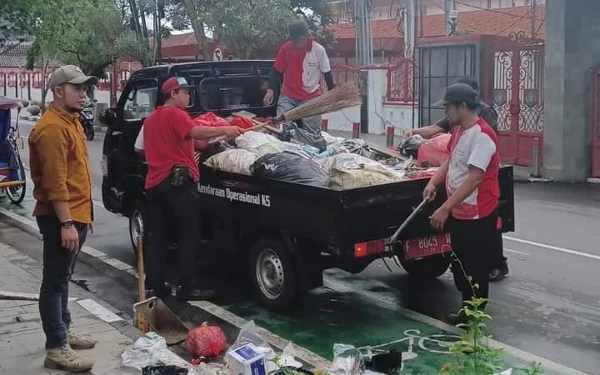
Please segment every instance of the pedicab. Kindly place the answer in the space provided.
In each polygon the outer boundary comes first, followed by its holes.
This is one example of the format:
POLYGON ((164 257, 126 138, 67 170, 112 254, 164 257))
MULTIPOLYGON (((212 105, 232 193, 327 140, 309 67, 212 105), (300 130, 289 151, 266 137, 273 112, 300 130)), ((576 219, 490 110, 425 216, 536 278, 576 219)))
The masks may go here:
POLYGON ((12 203, 17 204, 21 203, 25 197, 26 189, 26 179, 24 167, 19 152, 19 148, 23 149, 23 140, 20 136, 19 132, 18 123, 20 111, 22 106, 20 101, 4 97, 0 97, 0 188, 6 195, 12 203), (17 109, 17 117, 14 126, 11 121, 11 109, 17 109))

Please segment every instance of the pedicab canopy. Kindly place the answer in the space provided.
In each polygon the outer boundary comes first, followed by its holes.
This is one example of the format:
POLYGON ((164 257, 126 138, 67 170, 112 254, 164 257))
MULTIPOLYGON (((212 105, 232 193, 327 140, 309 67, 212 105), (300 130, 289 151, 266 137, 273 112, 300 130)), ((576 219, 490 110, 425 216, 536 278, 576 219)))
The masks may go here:
POLYGON ((11 109, 20 107, 21 105, 20 101, 14 99, 3 97, 0 96, 0 111, 10 110, 11 109))

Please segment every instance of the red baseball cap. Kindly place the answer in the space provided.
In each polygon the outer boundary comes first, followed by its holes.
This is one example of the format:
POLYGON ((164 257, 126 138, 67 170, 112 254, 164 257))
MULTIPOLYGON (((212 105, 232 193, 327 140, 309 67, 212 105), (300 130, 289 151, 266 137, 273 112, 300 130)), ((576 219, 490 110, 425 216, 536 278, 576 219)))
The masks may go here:
POLYGON ((195 87, 192 85, 188 84, 187 80, 183 77, 171 77, 164 82, 161 88, 163 95, 165 95, 169 94, 173 91, 183 88, 185 88, 189 89, 195 87))

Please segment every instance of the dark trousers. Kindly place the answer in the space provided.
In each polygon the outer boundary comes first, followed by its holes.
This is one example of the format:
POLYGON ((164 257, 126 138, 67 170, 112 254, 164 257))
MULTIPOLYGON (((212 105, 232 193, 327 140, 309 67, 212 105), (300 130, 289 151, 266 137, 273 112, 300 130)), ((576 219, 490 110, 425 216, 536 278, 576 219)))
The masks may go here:
POLYGON ((179 246, 179 261, 180 283, 184 288, 193 287, 195 282, 197 253, 200 247, 201 235, 200 215, 197 204, 197 186, 191 179, 182 186, 176 187, 170 186, 170 178, 168 178, 159 185, 148 190, 147 195, 149 205, 150 229, 145 260, 147 269, 146 288, 162 291, 166 280, 166 270, 168 243, 170 232, 169 227, 174 230, 179 246))
POLYGON ((491 270, 496 269, 501 269, 505 267, 507 263, 507 259, 504 255, 503 250, 503 234, 501 229, 496 230, 496 238, 494 250, 492 255, 491 266, 491 270))
MULTIPOLYGON (((79 252, 72 252, 62 247, 61 228, 59 220, 54 216, 41 216, 36 219, 43 238, 43 277, 40 291, 39 308, 44 332, 46 336, 46 349, 59 348, 68 342, 67 333, 71 323, 71 316, 68 308, 69 288, 69 279, 74 271, 76 259, 79 252)), ((79 234, 80 249, 87 237, 88 225, 78 223, 74 224, 79 234)))
POLYGON ((453 219, 450 224, 450 232, 453 251, 458 259, 454 259, 452 263, 452 271, 456 286, 462 294, 462 300, 466 301, 470 300, 474 297, 485 298, 489 298, 489 272, 492 260, 498 247, 498 231, 496 227, 497 214, 495 213, 487 217, 475 220, 461 220, 453 219), (467 277, 473 278, 470 282, 467 277), (478 284, 478 289, 473 287, 478 284))

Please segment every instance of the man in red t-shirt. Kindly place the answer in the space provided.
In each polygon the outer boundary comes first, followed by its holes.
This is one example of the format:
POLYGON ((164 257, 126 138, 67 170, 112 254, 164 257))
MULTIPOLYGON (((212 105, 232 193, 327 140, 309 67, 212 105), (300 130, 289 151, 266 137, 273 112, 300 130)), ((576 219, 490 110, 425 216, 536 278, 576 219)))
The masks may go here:
MULTIPOLYGON (((456 285, 462 293, 463 303, 475 297, 487 299, 489 292, 489 270, 498 239, 496 226, 498 217, 497 209, 500 193, 498 179, 499 166, 498 141, 495 131, 475 112, 480 102, 477 93, 467 84, 455 84, 448 87, 443 100, 435 106, 445 106, 450 122, 457 125, 453 129, 449 144, 450 158, 443 164, 424 190, 424 197, 431 200, 435 198, 437 188, 445 182, 448 199, 430 218, 432 227, 442 232, 449 216, 453 218, 449 226, 453 251, 458 259, 453 260, 452 269, 456 285)), ((449 319, 453 323, 464 323, 466 319, 465 314, 452 314, 449 319)))
POLYGON ((165 103, 157 108, 145 121, 143 129, 144 147, 148 170, 145 185, 149 205, 150 227, 146 258, 148 266, 146 285, 157 296, 169 295, 169 291, 165 286, 165 270, 168 234, 165 228, 170 227, 176 231, 179 245, 179 258, 180 284, 177 294, 178 299, 207 299, 213 296, 215 291, 195 289, 196 261, 196 254, 200 246, 200 216, 196 203, 198 182, 200 177, 199 168, 194 159, 194 140, 204 140, 223 135, 231 139, 241 134, 241 129, 234 127, 212 127, 196 126, 186 109, 190 99, 190 86, 183 77, 171 77, 163 83, 161 90, 165 103))
MULTIPOLYGON (((325 48, 311 38, 307 23, 301 19, 290 23, 288 27, 290 40, 283 45, 278 52, 269 83, 269 87, 263 99, 263 104, 269 106, 273 104, 276 92, 280 92, 277 104, 277 112, 278 116, 300 105, 309 100, 322 94, 321 85, 321 77, 323 73, 328 90, 332 90, 334 86, 330 63, 325 48)), ((314 131, 320 131, 318 120, 312 119, 305 119, 305 124, 314 131)))

